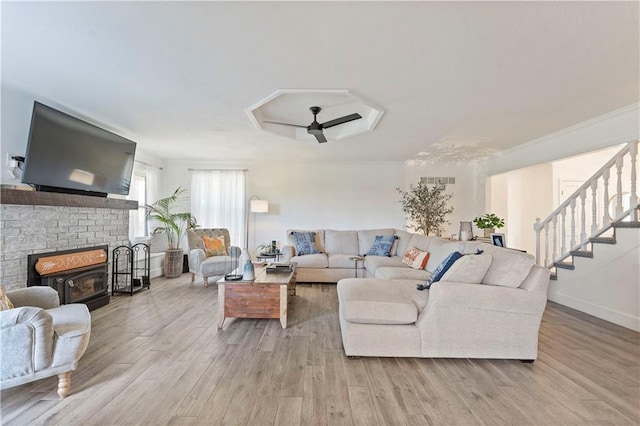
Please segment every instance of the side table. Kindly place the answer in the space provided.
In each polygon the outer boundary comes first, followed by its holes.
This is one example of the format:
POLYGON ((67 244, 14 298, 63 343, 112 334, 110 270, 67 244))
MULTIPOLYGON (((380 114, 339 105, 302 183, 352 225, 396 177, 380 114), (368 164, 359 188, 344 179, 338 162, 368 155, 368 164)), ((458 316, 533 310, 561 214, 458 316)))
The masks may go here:
POLYGON ((257 255, 256 256, 257 260, 259 261, 268 259, 272 259, 278 262, 282 253, 281 252, 277 252, 275 253, 261 253, 257 255))
POLYGON ((362 261, 364 267, 364 263, 365 257, 361 256, 353 256, 349 257, 349 259, 354 261, 354 274, 355 278, 357 278, 358 268, 358 262, 362 261))

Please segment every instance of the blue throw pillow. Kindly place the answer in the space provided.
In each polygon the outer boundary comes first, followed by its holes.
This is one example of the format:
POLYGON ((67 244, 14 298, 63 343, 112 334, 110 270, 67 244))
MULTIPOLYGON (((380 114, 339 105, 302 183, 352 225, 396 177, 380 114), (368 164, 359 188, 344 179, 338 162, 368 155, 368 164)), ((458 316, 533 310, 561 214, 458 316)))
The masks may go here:
POLYGON ((366 256, 382 256, 391 257, 391 250, 393 243, 397 236, 393 235, 394 236, 376 236, 373 245, 365 255, 366 256))
POLYGON ((298 256, 311 254, 315 254, 320 253, 315 243, 315 232, 302 232, 292 231, 291 234, 294 244, 296 248, 296 253, 298 256))
POLYGON ((416 286, 419 290, 429 289, 432 284, 439 281, 457 260, 462 257, 462 254, 457 251, 448 255, 436 269, 433 273, 431 277, 427 280, 425 284, 416 286))

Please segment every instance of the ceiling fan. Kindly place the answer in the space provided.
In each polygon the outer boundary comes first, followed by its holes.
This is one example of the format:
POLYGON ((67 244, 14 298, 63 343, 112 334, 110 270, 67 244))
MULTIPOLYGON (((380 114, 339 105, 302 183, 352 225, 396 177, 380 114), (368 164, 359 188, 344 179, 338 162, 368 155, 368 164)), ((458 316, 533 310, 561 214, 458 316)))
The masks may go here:
POLYGON ((314 116, 313 122, 307 126, 285 123, 270 121, 265 121, 263 122, 289 126, 302 128, 306 128, 308 133, 315 136, 315 137, 319 143, 328 142, 323 133, 324 129, 339 125, 362 118, 361 114, 355 113, 351 114, 321 123, 317 122, 317 115, 321 110, 321 108, 317 106, 311 106, 310 110, 314 116))

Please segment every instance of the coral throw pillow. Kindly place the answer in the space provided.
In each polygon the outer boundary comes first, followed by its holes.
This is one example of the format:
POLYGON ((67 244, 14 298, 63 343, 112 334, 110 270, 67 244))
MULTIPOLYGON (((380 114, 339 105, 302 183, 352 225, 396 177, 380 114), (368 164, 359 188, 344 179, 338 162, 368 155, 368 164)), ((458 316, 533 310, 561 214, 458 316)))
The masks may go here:
POLYGON ((407 251, 402 258, 402 262, 407 265, 414 269, 423 269, 425 268, 429 258, 429 252, 421 250, 415 247, 413 247, 407 251))
POLYGON ((202 238, 203 242, 204 250, 207 257, 223 255, 226 255, 227 253, 223 236, 215 237, 211 237, 203 236, 202 238))
POLYGON ((6 294, 4 289, 2 285, 0 285, 0 311, 8 310, 14 308, 14 306, 6 294))

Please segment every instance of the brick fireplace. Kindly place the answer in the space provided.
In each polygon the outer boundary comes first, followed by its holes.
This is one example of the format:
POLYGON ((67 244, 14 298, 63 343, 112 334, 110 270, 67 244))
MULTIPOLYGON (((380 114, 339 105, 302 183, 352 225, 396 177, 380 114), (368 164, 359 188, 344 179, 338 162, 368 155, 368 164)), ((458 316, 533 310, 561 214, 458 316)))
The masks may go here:
POLYGON ((28 256, 34 254, 77 249, 93 246, 104 245, 108 246, 109 252, 115 247, 128 244, 129 210, 137 209, 137 201, 66 194, 59 194, 17 190, 2 188, 0 203, 0 234, 1 238, 0 281, 6 289, 27 287, 28 263, 28 256))

